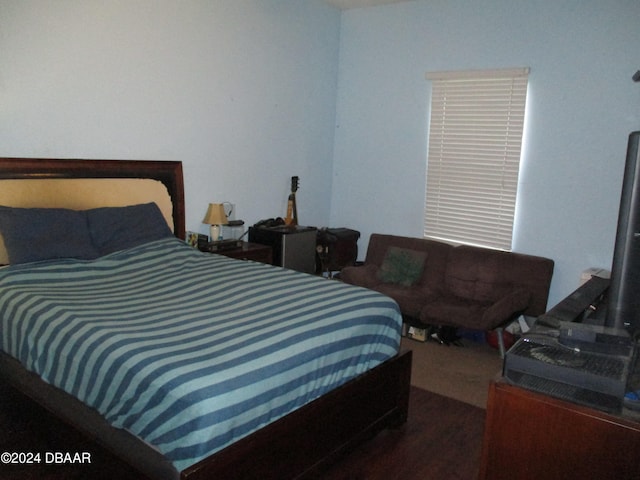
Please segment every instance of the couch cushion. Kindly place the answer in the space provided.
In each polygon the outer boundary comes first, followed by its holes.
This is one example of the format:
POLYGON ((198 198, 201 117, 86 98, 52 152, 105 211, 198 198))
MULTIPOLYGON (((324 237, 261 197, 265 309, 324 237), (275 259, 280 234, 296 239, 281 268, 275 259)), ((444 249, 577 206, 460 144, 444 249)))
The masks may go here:
POLYGON ((517 315, 522 314, 529 307, 531 299, 531 293, 525 289, 514 287, 512 290, 505 294, 484 311, 482 322, 486 329, 494 328, 504 323, 506 319, 512 319, 517 315))
POLYGON ((478 302, 493 302, 507 294, 512 288, 511 280, 512 260, 512 253, 503 252, 474 247, 460 246, 453 249, 450 255, 445 274, 445 282, 448 294, 458 297, 478 302))
POLYGON ((421 279, 427 257, 427 252, 390 246, 387 251, 382 264, 377 274, 378 278, 381 282, 395 284, 410 287, 421 279))
POLYGON ((524 313, 533 316, 539 315, 545 312, 549 288, 553 271, 554 262, 546 258, 510 252, 506 252, 470 246, 459 246, 452 249, 444 276, 446 293, 471 300, 483 302, 494 302, 510 294, 515 289, 525 289, 530 295, 528 305, 524 313))
POLYGON ((489 308, 490 304, 451 296, 444 296, 436 299, 426 304, 422 309, 419 318, 422 323, 432 325, 450 325, 460 327, 475 329, 484 329, 480 324, 485 310, 489 308))
POLYGON ((367 288, 371 288, 378 283, 377 275, 378 267, 374 265, 362 265, 360 266, 352 266, 343 268, 340 273, 340 279, 346 283, 361 286, 367 288))
POLYGON ((419 316, 421 322, 434 325, 447 325, 482 330, 488 330, 498 327, 522 312, 527 308, 530 300, 530 293, 524 289, 514 288, 495 302, 485 302, 466 299, 449 295, 438 298, 426 304, 422 309, 419 316))
POLYGON ((400 285, 383 283, 374 286, 373 289, 390 297, 397 302, 403 315, 406 315, 415 319, 419 318, 421 310, 425 304, 437 297, 435 292, 427 288, 413 287, 405 287, 400 285))

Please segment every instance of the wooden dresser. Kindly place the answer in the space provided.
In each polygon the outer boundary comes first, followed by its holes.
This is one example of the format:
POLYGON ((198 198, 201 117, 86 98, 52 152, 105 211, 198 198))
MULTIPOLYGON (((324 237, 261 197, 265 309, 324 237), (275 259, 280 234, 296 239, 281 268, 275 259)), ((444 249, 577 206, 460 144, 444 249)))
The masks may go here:
POLYGON ((640 420, 613 415, 530 391, 499 380, 490 385, 479 479, 484 480, 608 480, 640 480, 640 420))

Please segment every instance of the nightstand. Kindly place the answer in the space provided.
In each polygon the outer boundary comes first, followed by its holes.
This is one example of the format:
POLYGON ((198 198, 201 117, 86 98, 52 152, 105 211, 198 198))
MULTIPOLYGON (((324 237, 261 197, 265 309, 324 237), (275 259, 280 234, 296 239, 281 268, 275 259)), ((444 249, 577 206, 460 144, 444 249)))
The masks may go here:
POLYGON ((270 246, 256 243, 242 242, 241 246, 236 248, 223 249, 214 253, 229 257, 244 260, 250 260, 267 264, 273 264, 272 253, 272 247, 270 246))

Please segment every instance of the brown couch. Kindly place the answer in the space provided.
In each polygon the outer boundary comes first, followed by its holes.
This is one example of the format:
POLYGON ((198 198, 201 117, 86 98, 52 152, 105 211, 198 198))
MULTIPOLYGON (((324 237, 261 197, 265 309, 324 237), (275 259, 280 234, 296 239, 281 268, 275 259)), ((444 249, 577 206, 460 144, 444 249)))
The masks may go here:
POLYGON ((404 316, 426 325, 445 325, 480 330, 491 330, 504 325, 521 314, 537 317, 545 312, 554 263, 551 259, 536 256, 506 252, 471 246, 455 246, 433 240, 372 233, 363 265, 343 268, 340 275, 343 281, 380 291, 396 300, 404 316))

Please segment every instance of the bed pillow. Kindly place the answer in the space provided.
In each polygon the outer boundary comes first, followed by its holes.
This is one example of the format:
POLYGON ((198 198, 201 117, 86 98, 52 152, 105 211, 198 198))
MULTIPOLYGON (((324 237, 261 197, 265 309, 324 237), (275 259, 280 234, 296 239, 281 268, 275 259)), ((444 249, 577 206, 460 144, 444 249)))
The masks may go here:
POLYGON ((426 252, 390 246, 387 251, 377 275, 379 280, 384 283, 390 283, 410 287, 421 279, 425 263, 427 256, 426 252))
POLYGON ((171 231, 158 206, 154 203, 136 205, 120 207, 104 207, 87 210, 88 227, 91 239, 100 256, 140 245, 149 242, 173 236, 171 231))
POLYGON ((61 258, 93 259, 99 256, 91 241, 85 212, 60 208, 19 208, 0 206, 0 231, 3 236, 10 263, 15 264, 61 258))

